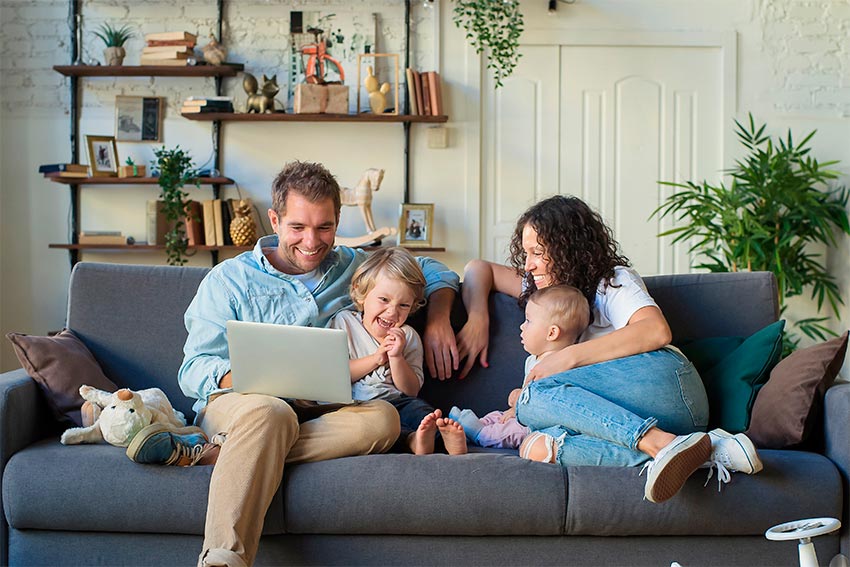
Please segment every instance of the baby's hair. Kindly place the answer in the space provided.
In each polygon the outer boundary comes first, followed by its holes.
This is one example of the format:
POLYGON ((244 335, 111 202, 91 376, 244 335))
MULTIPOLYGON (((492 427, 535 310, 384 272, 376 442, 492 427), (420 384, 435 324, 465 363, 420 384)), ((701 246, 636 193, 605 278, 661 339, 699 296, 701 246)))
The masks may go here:
POLYGON ((568 336, 574 337, 574 343, 590 323, 590 311, 588 302, 580 290, 572 286, 563 284, 543 288, 536 291, 529 297, 529 301, 533 302, 539 306, 545 308, 550 317, 550 322, 558 326, 568 336))
POLYGON ((358 310, 362 311, 365 298, 374 287, 378 277, 382 272, 387 277, 404 283, 410 288, 414 296, 414 300, 410 312, 412 314, 425 304, 425 292, 426 280, 421 268, 415 258, 405 249, 398 247, 389 247, 376 250, 357 268, 352 278, 349 292, 352 301, 358 310))

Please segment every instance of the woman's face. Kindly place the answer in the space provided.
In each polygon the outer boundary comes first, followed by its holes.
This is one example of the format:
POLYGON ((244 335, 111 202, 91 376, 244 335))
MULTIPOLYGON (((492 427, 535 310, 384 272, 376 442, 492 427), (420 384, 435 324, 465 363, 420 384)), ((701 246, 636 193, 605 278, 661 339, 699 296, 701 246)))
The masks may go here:
POLYGON ((526 255, 525 266, 525 271, 531 273, 537 288, 541 289, 555 284, 550 270, 551 266, 551 260, 548 256, 546 247, 538 241, 538 233, 530 224, 526 224, 523 229, 522 234, 522 246, 526 255))

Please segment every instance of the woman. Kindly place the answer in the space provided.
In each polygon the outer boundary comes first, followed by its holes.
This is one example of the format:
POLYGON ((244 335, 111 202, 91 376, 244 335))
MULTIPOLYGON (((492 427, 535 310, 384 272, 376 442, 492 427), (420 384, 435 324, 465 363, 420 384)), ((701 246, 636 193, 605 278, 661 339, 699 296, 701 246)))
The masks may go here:
POLYGON ((695 470, 711 459, 722 462, 730 469, 753 473, 762 467, 751 441, 741 434, 733 436, 721 430, 704 433, 708 420, 708 402, 701 379, 691 363, 670 342, 672 337, 669 325, 627 258, 618 252, 618 245, 600 216, 577 197, 554 196, 534 205, 519 218, 510 245, 512 268, 480 260, 469 262, 464 273, 463 298, 470 318, 457 337, 461 358, 468 357, 465 373, 476 358, 486 367, 489 324, 488 295, 493 290, 519 297, 521 305, 535 289, 565 283, 580 289, 591 305, 592 321, 577 343, 543 358, 529 374, 532 380, 516 406, 518 420, 533 431, 520 448, 520 455, 528 459, 571 465, 633 466, 649 461, 645 497, 654 503, 672 498, 695 470))

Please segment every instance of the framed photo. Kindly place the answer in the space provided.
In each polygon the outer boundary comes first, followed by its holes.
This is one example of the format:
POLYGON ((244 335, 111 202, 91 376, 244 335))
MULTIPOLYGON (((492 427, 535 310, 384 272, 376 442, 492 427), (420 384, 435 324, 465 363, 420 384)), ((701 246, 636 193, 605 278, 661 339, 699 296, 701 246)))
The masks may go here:
POLYGON ((433 216, 434 204, 418 204, 406 203, 401 205, 401 214, 399 224, 399 246, 412 247, 432 247, 433 216))
POLYGON ((116 96, 115 106, 116 110, 115 135, 117 141, 126 142, 162 142, 163 97, 116 96))
POLYGON ((371 111, 369 86, 367 81, 369 68, 375 73, 371 80, 375 82, 375 87, 381 86, 385 83, 390 84, 390 91, 384 93, 377 88, 377 95, 386 98, 386 108, 390 111, 385 110, 382 114, 399 115, 399 87, 400 81, 399 72, 399 55, 394 53, 362 53, 357 55, 357 113, 371 111), (361 108, 361 95, 365 102, 361 108))
POLYGON ((87 135, 86 137, 90 174, 93 177, 118 176, 118 157, 115 137, 107 136, 99 136, 87 135))

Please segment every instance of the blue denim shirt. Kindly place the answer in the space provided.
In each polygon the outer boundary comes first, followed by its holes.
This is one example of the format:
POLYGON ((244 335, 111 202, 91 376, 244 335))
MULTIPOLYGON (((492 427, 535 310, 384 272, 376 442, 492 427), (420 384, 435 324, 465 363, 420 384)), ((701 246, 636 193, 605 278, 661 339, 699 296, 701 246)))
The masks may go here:
MULTIPOLYGON (((277 248, 278 236, 272 235, 260 239, 253 250, 218 264, 204 278, 183 319, 189 335, 184 346, 184 359, 178 374, 178 383, 186 396, 197 399, 192 409, 198 414, 212 395, 230 390, 218 388, 219 381, 230 369, 226 327, 227 319, 293 325, 324 327, 338 310, 353 307, 349 295, 349 286, 355 270, 369 255, 362 250, 339 246, 332 250, 318 269, 322 275, 318 287, 311 293, 301 281, 274 268, 263 253, 263 248, 277 248)), ((459 289, 459 276, 440 262, 426 257, 417 257, 426 278, 426 295, 443 288, 459 289)))

